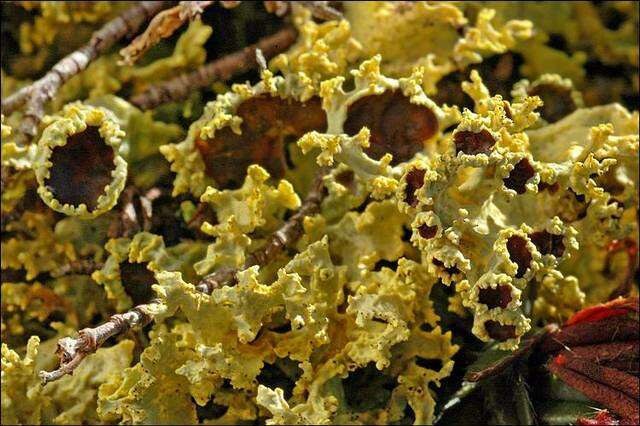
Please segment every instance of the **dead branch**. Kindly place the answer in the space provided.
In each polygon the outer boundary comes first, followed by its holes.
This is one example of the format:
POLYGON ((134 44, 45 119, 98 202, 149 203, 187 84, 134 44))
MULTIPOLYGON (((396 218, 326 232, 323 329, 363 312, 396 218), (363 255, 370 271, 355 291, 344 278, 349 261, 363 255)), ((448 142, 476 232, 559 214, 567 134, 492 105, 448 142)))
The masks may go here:
POLYGON ((164 8, 167 2, 161 1, 145 1, 129 9, 119 16, 110 21, 93 34, 89 42, 77 50, 68 55, 61 60, 43 77, 26 87, 21 89, 6 99, 2 101, 2 110, 4 114, 9 114, 25 103, 24 115, 19 131, 30 139, 37 134, 37 127, 44 113, 44 105, 53 98, 62 84, 85 69, 96 57, 109 49, 118 41, 124 37, 133 35, 143 23, 164 8))
POLYGON ((132 103, 144 110, 151 109, 168 102, 186 99, 194 90, 211 85, 215 81, 219 80, 224 81, 239 73, 245 72, 258 66, 256 55, 256 49, 262 50, 264 56, 268 59, 285 50, 292 45, 298 34, 293 27, 288 26, 273 35, 266 37, 254 44, 246 47, 239 51, 203 65, 193 72, 185 73, 165 82, 149 87, 146 91, 135 96, 131 99, 132 103))
POLYGON ((62 266, 51 272, 51 276, 55 278, 61 277, 67 275, 91 275, 95 271, 102 268, 105 265, 101 262, 90 259, 77 259, 66 264, 62 266))
POLYGON ((323 20, 338 20, 343 19, 343 15, 337 10, 330 6, 328 1, 263 1, 265 8, 269 13, 274 13, 275 15, 280 17, 286 15, 290 10, 292 4, 297 4, 309 10, 314 17, 323 20))
POLYGON ((50 372, 42 371, 39 374, 42 381, 43 385, 56 380, 67 374, 72 374, 73 372, 85 357, 95 352, 108 339, 113 336, 123 333, 132 328, 139 326, 143 327, 151 322, 153 318, 148 311, 150 307, 162 303, 157 298, 146 304, 137 306, 124 313, 111 316, 110 320, 94 328, 87 328, 80 330, 77 338, 66 337, 59 340, 56 353, 60 360, 60 364, 59 368, 50 372))
POLYGON ((173 33, 183 26, 186 21, 194 20, 200 16, 204 9, 215 3, 214 1, 182 1, 179 5, 161 12, 153 18, 144 32, 133 40, 128 46, 120 50, 120 53, 123 58, 122 64, 127 65, 132 65, 139 60, 146 51, 157 44, 163 39, 170 37, 173 33))

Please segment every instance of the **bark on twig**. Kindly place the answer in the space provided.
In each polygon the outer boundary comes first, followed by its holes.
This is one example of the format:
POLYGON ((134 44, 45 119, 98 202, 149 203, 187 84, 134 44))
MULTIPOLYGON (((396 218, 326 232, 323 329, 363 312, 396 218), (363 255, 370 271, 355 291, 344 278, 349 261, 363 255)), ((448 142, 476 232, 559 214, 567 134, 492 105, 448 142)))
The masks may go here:
POLYGON ((143 327, 151 322, 153 318, 148 311, 151 306, 161 303, 157 298, 148 303, 135 307, 125 313, 113 315, 110 320, 94 328, 87 328, 80 330, 77 338, 66 337, 58 340, 58 347, 56 352, 60 360, 60 364, 59 368, 50 372, 42 371, 39 374, 42 381, 43 385, 56 380, 67 374, 72 374, 85 357, 95 352, 108 339, 113 336, 123 333, 132 328, 138 326, 143 327))
POLYGON ((2 110, 4 114, 9 114, 25 103, 24 115, 19 131, 30 139, 37 134, 37 127, 44 113, 44 105, 53 98, 62 84, 85 69, 96 57, 109 49, 121 38, 135 34, 142 23, 149 19, 165 7, 166 1, 145 1, 127 10, 121 15, 110 21, 93 34, 89 42, 77 50, 66 56, 56 64, 52 68, 46 75, 29 86, 21 89, 2 102, 2 110))
POLYGON ((313 16, 319 19, 328 20, 338 20, 343 19, 343 15, 337 10, 330 6, 328 1, 297 1, 297 3, 306 8, 310 10, 313 16))
POLYGON ((95 271, 102 268, 104 265, 103 263, 90 259, 77 259, 79 260, 72 261, 51 272, 51 276, 55 278, 61 277, 67 275, 91 275, 95 271))
POLYGON ((150 86, 146 91, 135 96, 130 100, 133 104, 144 110, 151 109, 168 102, 184 100, 195 90, 208 86, 217 80, 224 81, 235 75, 252 69, 258 66, 258 62, 256 58, 256 49, 260 49, 264 55, 268 59, 285 50, 292 45, 298 34, 293 27, 288 26, 278 32, 238 51, 203 65, 193 72, 185 73, 165 82, 150 86))
MULTIPOLYGON (((150 306, 162 303, 159 299, 155 299, 148 303, 137 306, 124 313, 114 315, 106 322, 94 328, 86 328, 80 331, 77 338, 66 337, 59 340, 57 354, 60 360, 59 368, 50 372, 41 371, 40 375, 43 384, 53 381, 73 372, 85 357, 93 353, 109 338, 127 331, 132 328, 149 324, 153 319, 149 311, 150 306)), ((296 242, 301 236, 303 232, 303 219, 307 216, 317 213, 325 193, 323 189, 323 170, 318 175, 300 209, 273 234, 262 248, 248 256, 244 268, 255 265, 264 265, 270 262, 287 247, 296 242)), ((223 268, 204 278, 196 288, 209 295, 216 287, 235 284, 237 269, 229 268, 223 268)))
POLYGON ((330 6, 328 1, 263 1, 265 8, 268 12, 273 13, 280 17, 286 15, 290 10, 293 3, 297 4, 308 9, 314 17, 323 20, 339 20, 343 18, 343 15, 337 10, 330 6))
POLYGON ((183 1, 178 5, 162 12, 158 14, 153 18, 144 32, 133 40, 128 46, 119 51, 123 58, 122 63, 126 65, 131 65, 138 61, 147 50, 159 43, 162 39, 170 37, 177 30, 184 25, 187 20, 194 20, 200 16, 204 9, 215 3, 214 1, 183 1))
POLYGON ((153 213, 152 202, 162 195, 162 191, 156 187, 151 188, 144 194, 139 194, 138 189, 133 186, 127 186, 122 193, 121 198, 121 207, 117 217, 110 225, 108 231, 108 237, 113 238, 130 237, 141 231, 150 231, 152 224, 152 217, 153 213))

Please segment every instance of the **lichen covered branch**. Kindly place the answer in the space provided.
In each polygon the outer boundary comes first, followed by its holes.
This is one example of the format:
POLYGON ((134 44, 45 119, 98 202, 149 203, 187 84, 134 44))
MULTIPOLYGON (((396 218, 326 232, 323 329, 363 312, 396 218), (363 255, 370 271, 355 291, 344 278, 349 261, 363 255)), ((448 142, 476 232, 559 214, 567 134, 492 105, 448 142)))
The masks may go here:
POLYGON ((21 89, 3 101, 2 106, 3 113, 9 114, 25 103, 24 115, 20 128, 21 133, 31 138, 37 134, 37 126, 44 114, 44 105, 54 97, 61 86, 72 77, 85 69, 99 55, 105 52, 123 37, 133 35, 146 20, 153 16, 165 7, 166 2, 160 1, 145 1, 125 11, 124 13, 110 21, 93 34, 89 42, 57 62, 47 74, 29 86, 21 89))
POLYGON ((102 268, 105 265, 101 262, 90 259, 77 259, 66 264, 51 272, 51 276, 56 278, 68 275, 90 275, 95 271, 102 268))
POLYGON ((218 80, 223 81, 228 79, 235 75, 257 67, 256 50, 260 49, 267 60, 283 51, 293 44, 297 36, 297 31, 292 27, 288 26, 272 35, 264 38, 252 45, 246 47, 241 50, 203 65, 193 72, 185 73, 165 82, 151 86, 148 90, 133 97, 131 102, 142 109, 151 109, 167 102, 186 99, 193 91, 207 86, 218 80))
MULTIPOLYGON (((94 328, 87 328, 80 330, 77 338, 66 337, 59 340, 57 352, 60 362, 59 368, 50 372, 41 371, 40 375, 43 385, 56 380, 67 374, 72 374, 85 357, 95 352, 108 339, 135 327, 143 327, 153 320, 149 307, 162 303, 159 299, 154 299, 148 303, 139 305, 124 313, 114 315, 106 322, 94 328)), ((306 198, 299 210, 274 233, 270 236, 265 245, 257 251, 249 255, 245 263, 245 267, 268 264, 286 247, 291 245, 299 239, 303 232, 302 224, 305 217, 317 213, 325 193, 323 189, 323 172, 319 172, 306 198)), ((237 269, 223 268, 203 278, 196 289, 209 295, 216 287, 235 284, 237 269)))
MULTIPOLYGON (((325 195, 323 188, 323 179, 324 173, 319 172, 314 181, 312 186, 299 210, 275 232, 271 234, 267 241, 263 247, 248 255, 244 265, 244 269, 256 265, 266 265, 276 258, 284 249, 284 248, 293 244, 300 238, 303 232, 303 221, 305 217, 312 215, 318 212, 322 201, 325 195)), ((196 288, 203 293, 210 294, 214 289, 219 288, 225 285, 232 285, 235 283, 237 270, 230 268, 222 268, 206 276, 205 276, 196 288)))

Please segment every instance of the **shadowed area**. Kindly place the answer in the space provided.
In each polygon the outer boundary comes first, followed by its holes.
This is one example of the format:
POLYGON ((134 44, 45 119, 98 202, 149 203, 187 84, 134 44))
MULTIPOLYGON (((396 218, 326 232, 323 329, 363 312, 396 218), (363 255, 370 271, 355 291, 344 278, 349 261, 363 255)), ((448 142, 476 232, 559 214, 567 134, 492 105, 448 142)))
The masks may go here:
POLYGON ((285 144, 296 140, 309 131, 326 131, 326 113, 322 110, 319 98, 313 98, 306 103, 264 95, 245 100, 238 108, 236 115, 243 119, 240 136, 227 127, 218 130, 212 140, 196 139, 196 146, 204 161, 207 175, 215 180, 221 189, 235 189, 241 186, 246 175, 247 167, 252 164, 258 164, 266 169, 274 179, 282 179, 286 170, 285 144))
POLYGON ((505 309, 512 299, 511 292, 511 287, 502 285, 504 286, 497 286, 497 288, 484 288, 480 289, 479 294, 479 302, 486 305, 489 309, 493 309, 499 307, 505 309))
POLYGON ((135 306, 136 305, 147 303, 152 299, 155 294, 151 286, 157 282, 153 273, 153 272, 147 269, 146 264, 138 263, 122 262, 120 265, 120 272, 121 280, 127 294, 132 300, 135 306))
POLYGON ((493 136, 485 129, 484 129, 477 133, 470 131, 463 131, 457 132, 454 136, 454 140, 456 151, 456 156, 460 151, 468 155, 489 154, 495 142, 493 136))
POLYGON ((427 107, 410 103, 410 99, 398 91, 388 92, 378 95, 371 95, 360 99, 349 107, 347 118, 344 124, 344 131, 351 136, 357 134, 363 127, 367 127, 371 132, 370 145, 365 151, 370 157, 378 160, 389 151, 393 156, 392 165, 407 161, 424 148, 424 142, 437 133, 438 129, 438 123, 435 114, 427 107))
POLYGON ((547 122, 552 123, 558 121, 576 110, 577 106, 573 100, 570 89, 550 84, 542 84, 532 88, 527 92, 531 96, 539 96, 544 103, 540 110, 541 115, 547 122))
POLYGON ((342 385, 344 389, 346 401, 350 409, 356 412, 363 412, 374 409, 385 407, 391 397, 391 393, 398 383, 396 378, 383 373, 376 368, 374 362, 370 362, 365 367, 359 368, 354 371, 350 372, 348 376, 342 380, 342 385))
POLYGON ((489 336, 494 340, 503 341, 507 340, 516 336, 515 331, 516 326, 512 325, 502 325, 497 321, 491 320, 485 321, 485 328, 489 336))
POLYGON ((111 173, 115 169, 113 149, 105 143, 99 132, 99 128, 95 126, 88 126, 84 131, 69 136, 66 145, 54 147, 50 160, 52 164, 50 171, 50 177, 45 181, 45 185, 50 189, 54 197, 63 204, 67 203, 77 207, 82 203, 86 204, 89 211, 94 210, 97 205, 99 196, 104 192, 104 188, 112 180, 111 173))
POLYGON ((515 191, 519 194, 522 194, 526 192, 526 184, 528 180, 532 178, 535 174, 535 170, 526 158, 518 162, 510 173, 508 177, 503 180, 506 187, 515 191))

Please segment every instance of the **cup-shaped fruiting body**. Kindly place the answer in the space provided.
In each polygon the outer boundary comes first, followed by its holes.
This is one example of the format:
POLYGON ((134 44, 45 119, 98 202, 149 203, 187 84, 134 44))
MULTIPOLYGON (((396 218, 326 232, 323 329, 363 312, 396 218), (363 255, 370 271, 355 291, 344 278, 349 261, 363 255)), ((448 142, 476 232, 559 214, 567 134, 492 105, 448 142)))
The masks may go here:
POLYGON ((512 96, 515 101, 520 101, 529 96, 539 96, 544 104, 540 110, 541 118, 548 123, 554 123, 565 117, 584 105, 581 93, 575 89, 572 81, 557 74, 544 74, 532 82, 525 79, 515 84, 512 92, 512 96))
POLYGON ((372 159, 380 161, 385 154, 392 154, 391 165, 396 165, 409 160, 419 152, 434 152, 434 142, 440 134, 445 113, 430 99, 423 93, 420 83, 424 71, 418 68, 409 78, 393 79, 385 76, 380 72, 381 56, 375 56, 361 64, 357 70, 352 71, 355 87, 346 93, 343 89, 343 78, 338 78, 325 82, 321 91, 324 108, 328 111, 329 121, 329 133, 345 133, 350 136, 356 136, 365 126, 370 132, 368 146, 364 147, 364 152, 372 159))
POLYGON ((124 187, 127 176, 127 164, 125 157, 129 148, 124 139, 126 133, 121 129, 116 116, 106 109, 87 106, 80 103, 66 105, 61 115, 53 117, 43 132, 38 144, 34 168, 38 184, 38 192, 44 202, 52 209, 69 215, 87 218, 95 217, 111 209, 117 202, 119 195, 124 187))
POLYGON ((159 265, 166 257, 162 237, 143 232, 135 235, 133 239, 123 238, 110 240, 105 247, 109 255, 103 267, 92 274, 93 280, 104 287, 108 297, 119 312, 130 308, 134 305, 145 303, 152 299, 154 295, 152 286, 156 281, 154 274, 159 265))
POLYGON ((326 129, 326 116, 312 87, 301 88, 301 83, 293 78, 274 77, 269 71, 264 71, 262 80, 256 85, 234 85, 232 90, 207 105, 201 118, 191 126, 186 139, 181 143, 162 146, 161 151, 172 164, 172 170, 176 172, 174 195, 189 191, 199 197, 209 185, 218 189, 235 189, 241 186, 251 164, 259 164, 275 179, 283 178, 287 170, 292 170, 296 164, 291 164, 290 148, 295 148, 295 141, 307 132, 314 130, 322 131, 326 129))
POLYGON ((327 114, 328 122, 326 135, 311 131, 297 142, 305 153, 316 147, 322 151, 317 155, 317 162, 322 165, 332 165, 336 161, 349 167, 373 198, 379 199, 392 194, 398 184, 396 178, 400 176, 400 165, 417 156, 433 156, 440 150, 439 137, 452 120, 452 114, 440 108, 425 94, 420 85, 424 70, 418 67, 408 78, 395 79, 384 76, 380 70, 381 57, 377 55, 361 64, 358 69, 352 70, 353 88, 345 90, 348 83, 344 77, 338 77, 322 82, 320 90, 323 108, 327 114))

